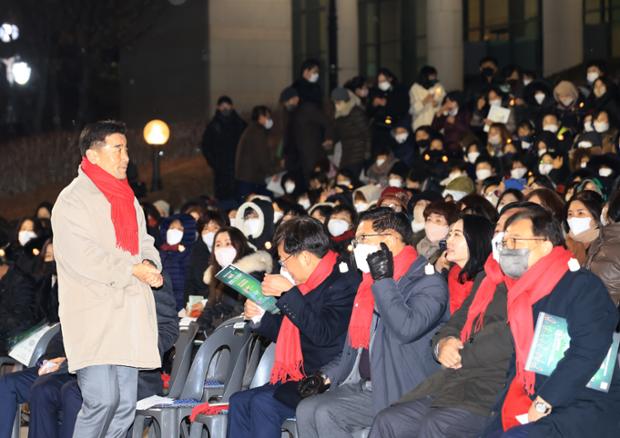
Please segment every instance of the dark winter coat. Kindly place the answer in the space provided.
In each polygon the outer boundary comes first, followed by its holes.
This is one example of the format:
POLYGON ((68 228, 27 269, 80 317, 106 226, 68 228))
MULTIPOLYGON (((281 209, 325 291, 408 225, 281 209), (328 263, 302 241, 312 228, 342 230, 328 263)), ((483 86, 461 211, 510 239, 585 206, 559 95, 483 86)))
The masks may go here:
POLYGON ((346 168, 358 165, 370 157, 371 147, 369 123, 364 110, 355 104, 352 98, 347 102, 348 106, 342 114, 337 114, 334 124, 335 130, 335 142, 341 141, 342 147, 342 158, 340 164, 340 168, 346 168))
POLYGON ((252 122, 247 128, 242 135, 237 149, 235 171, 235 176, 237 180, 261 185, 265 184, 265 180, 275 172, 275 164, 276 140, 272 134, 272 131, 267 129, 257 122, 252 122))
POLYGON ((203 134, 201 145, 201 150, 209 165, 214 171, 215 183, 215 196, 219 199, 228 199, 233 198, 235 193, 234 182, 236 149, 240 138, 247 125, 234 110, 230 116, 225 116, 218 111, 217 112, 206 128, 203 134))

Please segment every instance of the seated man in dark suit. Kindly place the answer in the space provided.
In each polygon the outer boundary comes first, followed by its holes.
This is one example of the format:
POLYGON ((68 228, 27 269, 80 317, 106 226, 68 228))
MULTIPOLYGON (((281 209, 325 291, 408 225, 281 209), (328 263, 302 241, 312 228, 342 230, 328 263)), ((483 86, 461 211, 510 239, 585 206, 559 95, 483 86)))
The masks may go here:
POLYGON ((330 239, 324 226, 314 218, 298 217, 284 223, 277 229, 274 239, 282 267, 289 273, 295 284, 282 275, 266 275, 263 284, 263 294, 279 297, 277 306, 280 310, 279 314, 266 313, 250 300, 245 303, 245 317, 254 321, 254 331, 276 343, 275 360, 270 383, 262 387, 237 393, 230 398, 228 436, 232 438, 280 438, 282 421, 295 416, 295 409, 300 400, 297 384, 305 375, 314 373, 340 354, 346 337, 353 302, 360 279, 359 274, 342 262, 338 263, 336 253, 330 251, 330 239))
MULTIPOLYGON (((40 359, 38 366, 4 376, 0 379, 0 438, 10 438, 13 423, 18 404, 28 402, 30 406, 29 438, 71 438, 77 416, 82 404, 82 399, 75 375, 68 374, 61 332, 50 343, 45 355, 40 359)), ((158 327, 158 345, 161 356, 174 345, 178 336, 178 320, 174 295, 169 277, 164 273, 164 284, 159 290, 153 290, 156 307, 158 327)), ((138 384, 138 400, 155 394, 162 394, 162 383, 160 370, 139 371, 138 384)))

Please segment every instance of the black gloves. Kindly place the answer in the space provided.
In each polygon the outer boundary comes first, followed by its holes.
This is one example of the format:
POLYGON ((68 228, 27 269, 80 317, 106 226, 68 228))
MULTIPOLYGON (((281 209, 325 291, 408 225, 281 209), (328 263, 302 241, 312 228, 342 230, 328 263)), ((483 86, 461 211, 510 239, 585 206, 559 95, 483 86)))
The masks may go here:
POLYGON ((324 377, 319 371, 314 374, 304 378, 299 382, 298 387, 298 391, 301 397, 306 398, 318 394, 325 392, 330 386, 330 384, 326 383, 324 377))
POLYGON ((393 255, 385 243, 381 243, 381 250, 372 254, 367 257, 367 260, 372 278, 376 281, 386 278, 392 278, 394 269, 393 264, 393 255))

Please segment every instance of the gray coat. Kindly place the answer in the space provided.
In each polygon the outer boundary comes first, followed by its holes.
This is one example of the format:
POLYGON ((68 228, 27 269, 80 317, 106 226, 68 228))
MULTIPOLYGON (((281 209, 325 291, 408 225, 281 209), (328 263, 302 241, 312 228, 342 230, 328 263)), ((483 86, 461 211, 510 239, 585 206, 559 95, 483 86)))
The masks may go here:
MULTIPOLYGON (((392 279, 377 280, 372 286, 372 291, 375 298, 375 316, 373 320, 374 331, 371 336, 370 358, 373 392, 373 410, 377 413, 398 400, 408 391, 414 388, 432 374, 441 368, 432 356, 431 339, 440 326, 449 318, 448 293, 446 282, 439 274, 425 275, 425 267, 428 261, 423 257, 418 257, 405 275, 397 282, 392 279)), ((323 373, 328 376, 334 386, 343 383, 352 383, 360 380, 358 366, 361 349, 353 349, 347 339, 342 354, 323 369, 323 373)))

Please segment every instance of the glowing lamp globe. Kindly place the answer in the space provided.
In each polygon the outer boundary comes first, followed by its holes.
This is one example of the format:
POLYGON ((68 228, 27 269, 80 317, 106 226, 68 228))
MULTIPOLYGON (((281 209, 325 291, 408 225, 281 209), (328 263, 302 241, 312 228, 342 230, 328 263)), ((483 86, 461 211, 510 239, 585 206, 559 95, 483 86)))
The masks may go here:
POLYGON ((143 132, 144 139, 148 145, 158 146, 166 144, 170 136, 170 130, 168 126, 165 122, 161 120, 156 119, 152 120, 145 125, 143 132))

